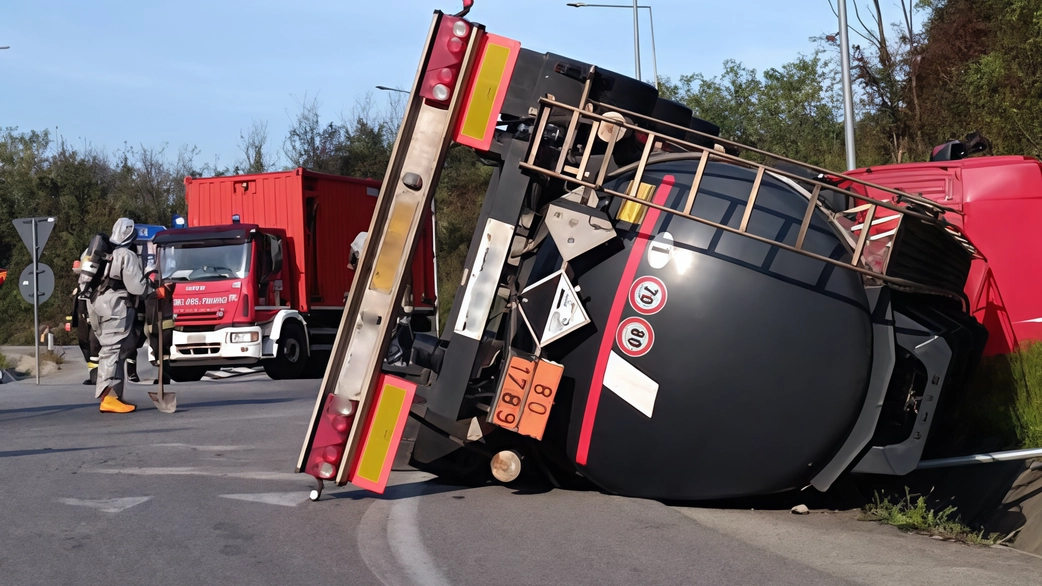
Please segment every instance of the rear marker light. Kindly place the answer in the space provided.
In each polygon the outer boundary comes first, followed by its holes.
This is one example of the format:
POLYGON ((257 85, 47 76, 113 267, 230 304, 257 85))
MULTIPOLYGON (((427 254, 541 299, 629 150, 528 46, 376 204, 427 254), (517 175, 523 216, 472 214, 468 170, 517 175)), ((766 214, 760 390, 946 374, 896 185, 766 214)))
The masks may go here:
POLYGON ((324 480, 332 479, 336 476, 344 451, 352 423, 355 406, 353 402, 343 397, 334 394, 327 397, 313 442, 306 471, 314 477, 324 480))
POLYGON ((341 450, 334 446, 328 446, 325 450, 324 458, 327 462, 334 463, 339 462, 341 455, 341 450))
POLYGON ((330 403, 330 409, 335 412, 343 416, 351 416, 354 412, 354 402, 344 397, 338 395, 334 395, 330 403))
POLYGON ((460 69, 466 52, 467 42, 473 31, 469 23, 457 17, 443 16, 437 30, 436 37, 429 55, 420 92, 420 95, 432 105, 443 107, 450 101, 459 78, 460 69))
POLYGON ((333 427, 336 431, 340 433, 344 433, 348 429, 349 423, 346 417, 342 416, 338 416, 333 419, 332 423, 333 427))

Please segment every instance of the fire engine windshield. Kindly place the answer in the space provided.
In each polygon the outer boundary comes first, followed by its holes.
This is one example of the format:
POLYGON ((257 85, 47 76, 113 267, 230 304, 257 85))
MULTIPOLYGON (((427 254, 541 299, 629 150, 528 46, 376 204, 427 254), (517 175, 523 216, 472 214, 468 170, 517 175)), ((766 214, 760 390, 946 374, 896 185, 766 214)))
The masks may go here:
POLYGON ((178 281, 206 281, 236 278, 241 279, 246 277, 249 271, 251 252, 251 245, 243 244, 211 245, 184 245, 164 246, 161 251, 163 280, 178 281))

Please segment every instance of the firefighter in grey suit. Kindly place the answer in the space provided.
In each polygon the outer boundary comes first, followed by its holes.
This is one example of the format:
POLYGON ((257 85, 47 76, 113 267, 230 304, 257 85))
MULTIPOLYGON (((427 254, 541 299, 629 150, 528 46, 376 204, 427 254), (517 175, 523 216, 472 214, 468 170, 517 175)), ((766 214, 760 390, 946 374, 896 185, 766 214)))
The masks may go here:
POLYGON ((111 260, 105 269, 105 277, 94 300, 88 304, 90 320, 101 345, 96 388, 96 397, 101 399, 100 412, 127 413, 134 411, 136 406, 122 402, 125 359, 136 350, 132 333, 136 317, 136 298, 149 292, 150 286, 145 276, 141 258, 132 247, 137 234, 134 222, 126 218, 121 218, 114 224, 110 241, 114 248, 111 260))

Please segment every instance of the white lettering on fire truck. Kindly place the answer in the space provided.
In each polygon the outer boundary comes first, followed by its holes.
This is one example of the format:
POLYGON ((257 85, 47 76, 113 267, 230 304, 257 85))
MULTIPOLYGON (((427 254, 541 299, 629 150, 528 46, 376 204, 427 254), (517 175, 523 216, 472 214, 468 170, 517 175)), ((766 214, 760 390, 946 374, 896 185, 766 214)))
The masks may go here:
POLYGON ((181 306, 213 305, 225 304, 229 301, 229 297, 206 297, 202 298, 189 298, 185 299, 181 298, 174 299, 173 305, 176 307, 181 306))

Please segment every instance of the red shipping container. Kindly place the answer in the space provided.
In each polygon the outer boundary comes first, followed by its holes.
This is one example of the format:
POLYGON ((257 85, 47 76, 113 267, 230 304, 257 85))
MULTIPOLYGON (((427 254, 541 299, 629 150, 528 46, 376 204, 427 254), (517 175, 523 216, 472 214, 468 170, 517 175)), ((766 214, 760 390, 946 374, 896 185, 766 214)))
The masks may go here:
MULTIPOLYGON (((290 171, 234 176, 185 179, 189 226, 228 225, 237 214, 241 223, 285 230, 290 249, 285 260, 293 279, 295 309, 307 314, 315 310, 343 308, 355 272, 349 268, 350 246, 358 234, 369 230, 380 186, 380 181, 323 174, 299 168, 290 171)), ((432 215, 428 212, 424 230, 420 235, 413 267, 412 304, 419 310, 434 310, 436 295, 432 215)))

